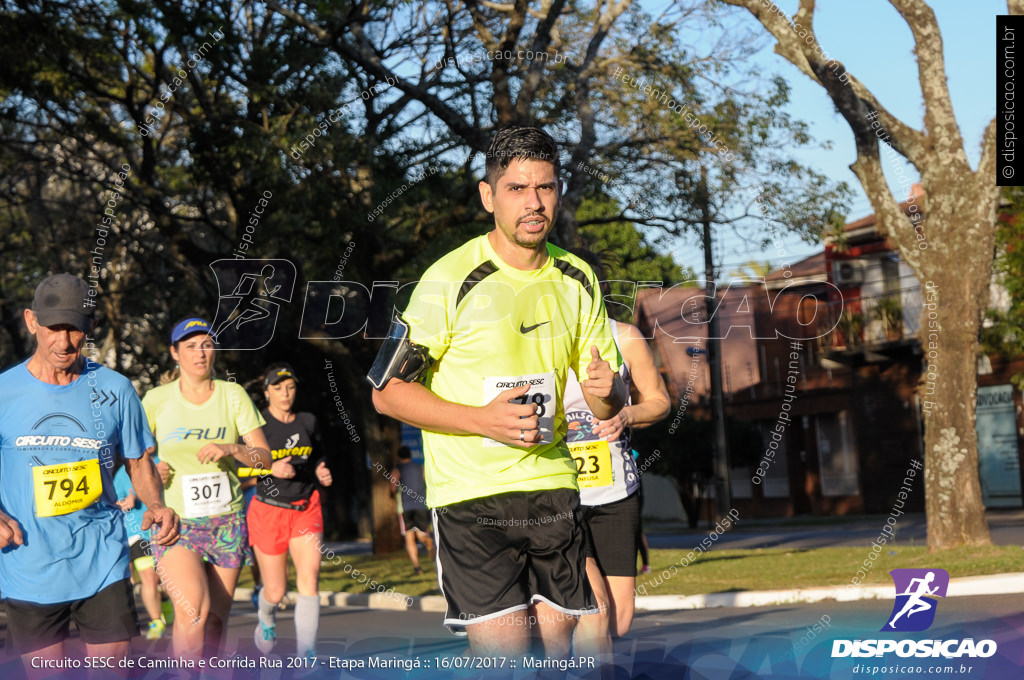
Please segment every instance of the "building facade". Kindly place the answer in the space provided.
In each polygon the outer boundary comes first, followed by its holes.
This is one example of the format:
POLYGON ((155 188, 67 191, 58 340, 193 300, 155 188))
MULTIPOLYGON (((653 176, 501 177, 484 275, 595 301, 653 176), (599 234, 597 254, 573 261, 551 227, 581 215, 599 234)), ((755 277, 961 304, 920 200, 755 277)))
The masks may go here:
MULTIPOLYGON (((842 246, 828 241, 823 251, 759 281, 733 282, 708 306, 703 288, 677 286, 667 290, 644 290, 637 297, 635 322, 649 336, 655 357, 676 406, 686 403, 685 418, 707 418, 710 393, 706 355, 708 308, 715 304, 720 325, 724 406, 730 418, 755 424, 762 434, 762 449, 730 451, 730 488, 733 505, 750 517, 891 512, 912 459, 923 459, 924 409, 932 386, 923 378, 927 281, 923 286, 881 232, 873 215, 846 225, 842 246)), ((1024 358, 1008 361, 991 357, 979 362, 978 420, 980 475, 987 507, 1023 507, 1020 451, 1024 450, 1021 394, 1010 382, 1010 376, 1024 372, 1024 358)), ((924 511, 923 475, 902 503, 905 512, 924 511)), ((917 207, 920 195, 906 201, 904 208, 917 207)))

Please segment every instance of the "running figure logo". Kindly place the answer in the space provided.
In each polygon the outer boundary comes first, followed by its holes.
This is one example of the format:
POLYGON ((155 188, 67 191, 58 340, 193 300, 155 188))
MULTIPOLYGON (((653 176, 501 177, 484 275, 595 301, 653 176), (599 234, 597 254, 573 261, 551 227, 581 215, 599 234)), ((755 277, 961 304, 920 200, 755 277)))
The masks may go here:
POLYGON ((933 569, 895 569, 890 572, 896 587, 896 600, 889 621, 881 630, 911 632, 924 631, 933 624, 937 603, 936 597, 946 597, 949 581, 949 573, 942 569, 933 569))
POLYGON ((212 325, 218 349, 231 349, 252 350, 264 347, 272 339, 280 309, 280 303, 291 302, 296 278, 296 268, 289 260, 271 259, 248 260, 224 259, 216 261, 210 265, 216 275, 219 289, 219 302, 216 316, 212 325))

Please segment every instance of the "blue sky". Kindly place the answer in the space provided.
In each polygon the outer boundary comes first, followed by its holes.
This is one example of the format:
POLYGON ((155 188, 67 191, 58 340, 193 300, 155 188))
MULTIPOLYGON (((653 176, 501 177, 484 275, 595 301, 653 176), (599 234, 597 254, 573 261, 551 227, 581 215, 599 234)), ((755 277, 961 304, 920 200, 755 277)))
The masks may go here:
MULTIPOLYGON (((895 9, 885 0, 818 0, 814 27, 821 47, 866 85, 886 108, 909 125, 921 129, 924 110, 910 30, 895 9)), ((934 0, 930 3, 937 17, 942 36, 948 81, 967 156, 976 169, 983 130, 995 113, 995 16, 1007 13, 1006 3, 993 0, 934 0)), ((821 87, 772 51, 773 42, 766 41, 766 46, 756 59, 764 72, 781 74, 792 86, 790 114, 809 123, 817 141, 831 140, 832 150, 807 150, 794 154, 799 160, 837 180, 844 180, 856 191, 848 219, 855 220, 873 211, 849 165, 856 159, 852 134, 821 87)), ((736 236, 723 231, 716 253, 716 264, 725 274, 751 259, 778 264, 774 248, 762 251, 736 236)), ((703 274, 703 257, 696 241, 683 241, 672 252, 677 261, 703 274)), ((786 249, 792 262, 820 250, 795 238, 786 238, 786 249)), ((797 0, 777 0, 778 6, 790 16, 797 8, 797 0)), ((736 17, 747 27, 759 26, 745 10, 736 17)), ((887 163, 886 170, 891 186, 898 169, 887 163)), ((918 175, 912 166, 906 165, 905 173, 916 180, 918 175)))

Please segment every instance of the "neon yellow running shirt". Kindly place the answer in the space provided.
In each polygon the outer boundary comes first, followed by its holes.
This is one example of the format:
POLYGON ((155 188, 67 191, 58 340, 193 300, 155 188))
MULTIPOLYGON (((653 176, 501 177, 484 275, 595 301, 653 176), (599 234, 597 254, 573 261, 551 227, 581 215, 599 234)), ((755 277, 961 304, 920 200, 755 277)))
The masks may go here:
POLYGON ((246 434, 266 424, 244 389, 236 383, 214 379, 214 392, 204 404, 189 403, 181 394, 179 380, 151 389, 141 401, 157 444, 157 456, 174 470, 169 484, 165 489, 165 504, 175 510, 183 519, 197 519, 240 511, 243 506, 234 457, 227 456, 214 463, 200 463, 195 455, 208 443, 236 444, 242 434, 246 434))
POLYGON ((576 467, 565 442, 567 428, 562 399, 568 370, 585 380, 593 344, 615 372, 622 361, 612 337, 603 301, 593 271, 584 261, 548 243, 548 259, 538 271, 519 271, 500 260, 484 234, 446 255, 427 270, 414 290, 403 318, 410 326, 411 341, 428 349, 434 362, 425 379, 425 386, 446 401, 474 406, 486 405, 500 392, 528 382, 532 385, 526 399, 538 406, 544 442, 528 449, 507 446, 476 435, 452 435, 423 431, 428 506, 435 507, 502 493, 576 487, 576 467))

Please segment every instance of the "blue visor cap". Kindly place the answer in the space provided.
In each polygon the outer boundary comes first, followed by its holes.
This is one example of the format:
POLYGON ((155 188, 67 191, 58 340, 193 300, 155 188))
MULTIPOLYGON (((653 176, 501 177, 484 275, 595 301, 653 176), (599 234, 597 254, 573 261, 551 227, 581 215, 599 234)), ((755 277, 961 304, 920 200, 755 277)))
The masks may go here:
POLYGON ((210 324, 202 318, 197 317, 193 317, 181 321, 173 329, 171 335, 171 344, 176 343, 185 337, 197 333, 203 333, 211 335, 211 337, 215 337, 210 328, 210 324))

